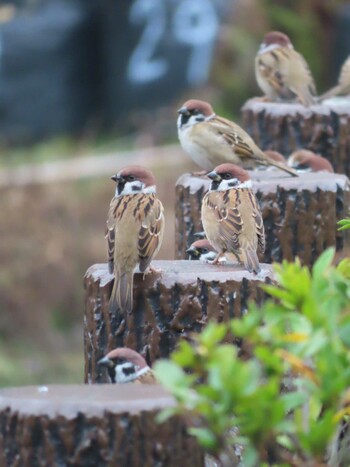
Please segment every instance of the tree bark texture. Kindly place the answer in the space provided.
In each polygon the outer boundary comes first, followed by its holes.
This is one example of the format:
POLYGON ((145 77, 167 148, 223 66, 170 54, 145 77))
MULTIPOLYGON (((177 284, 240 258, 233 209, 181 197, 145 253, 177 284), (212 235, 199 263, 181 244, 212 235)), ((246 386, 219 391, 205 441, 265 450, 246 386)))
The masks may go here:
POLYGON ((156 268, 162 269, 160 273, 150 273, 143 280, 143 275, 136 271, 134 279, 134 304, 132 313, 125 315, 121 312, 111 313, 107 307, 114 279, 108 272, 107 265, 99 264, 90 267, 85 276, 86 301, 84 325, 85 371, 85 383, 107 382, 106 372, 97 365, 97 361, 115 347, 129 347, 143 354, 150 365, 159 357, 168 357, 180 339, 186 338, 193 332, 198 332, 210 319, 219 322, 242 316, 245 313, 249 299, 261 304, 266 295, 259 286, 262 282, 269 282, 273 279, 271 265, 262 265, 262 271, 257 276, 244 270, 241 266, 232 263, 218 266, 191 261, 155 261, 151 264, 156 268))
POLYGON ((161 409, 175 406, 175 400, 160 386, 129 384, 125 385, 89 385, 32 387, 12 388, 0 390, 0 466, 5 467, 58 467, 62 466, 87 467, 155 467, 203 466, 204 460, 203 452, 194 438, 186 434, 185 422, 180 416, 173 416, 161 425, 154 419, 161 409))
MULTIPOLYGON (((350 245, 350 238, 349 231, 338 232, 336 222, 349 215, 350 198, 349 181, 346 176, 342 175, 323 172, 311 173, 301 173, 299 177, 290 177, 277 170, 258 170, 250 172, 253 184, 253 189, 259 202, 264 222, 266 241, 266 247, 264 255, 260 258, 263 263, 280 262, 284 259, 291 261, 298 255, 304 265, 312 265, 320 254, 328 247, 334 246, 340 252, 350 245)), ((195 239, 194 234, 203 230, 201 219, 201 202, 204 195, 209 188, 210 182, 206 177, 200 177, 185 173, 176 183, 175 230, 175 257, 179 259, 187 258, 186 250, 195 239)))
POLYGON ((251 98, 242 108, 243 126, 261 149, 272 149, 280 152, 287 157, 296 149, 305 148, 321 155, 329 160, 333 166, 336 173, 345 174, 350 177, 350 99, 334 99, 325 103, 308 107, 298 104, 260 102, 251 98))

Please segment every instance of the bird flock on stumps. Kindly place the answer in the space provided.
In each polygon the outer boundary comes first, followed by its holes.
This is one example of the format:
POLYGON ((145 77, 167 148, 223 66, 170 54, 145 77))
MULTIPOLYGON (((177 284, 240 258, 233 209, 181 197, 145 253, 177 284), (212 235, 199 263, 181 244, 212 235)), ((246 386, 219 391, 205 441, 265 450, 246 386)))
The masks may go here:
MULTIPOLYGON (((231 261, 237 262, 252 274, 259 274, 261 270, 258 255, 264 253, 265 243, 264 225, 258 202, 252 189, 252 183, 248 170, 263 166, 283 171, 287 176, 298 177, 301 171, 333 171, 332 165, 324 158, 305 149, 296 150, 287 160, 276 151, 260 149, 249 135, 237 124, 216 114, 210 103, 196 99, 189 99, 178 109, 177 130, 181 147, 202 170, 199 174, 210 178, 210 186, 202 201, 201 215, 203 231, 187 250, 190 258, 218 265, 231 261)), ((109 304, 110 313, 131 313, 133 306, 133 277, 136 266, 144 275, 152 270, 151 262, 160 249, 164 231, 164 208, 156 193, 156 181, 151 171, 141 166, 127 166, 111 177, 116 184, 115 195, 110 204, 107 220, 106 233, 109 272, 114 275, 114 282, 109 304)), ((273 31, 266 34, 255 58, 255 73, 257 82, 265 96, 257 99, 268 102, 293 102, 308 106, 319 103, 332 97, 350 94, 350 58, 343 64, 337 85, 321 96, 317 96, 315 83, 308 65, 302 55, 295 50, 288 36, 280 32, 273 31)), ((142 356, 133 350, 126 348, 119 348, 111 351, 97 363, 107 368, 110 381, 114 383, 140 382, 146 384, 157 383, 154 374, 142 356)))

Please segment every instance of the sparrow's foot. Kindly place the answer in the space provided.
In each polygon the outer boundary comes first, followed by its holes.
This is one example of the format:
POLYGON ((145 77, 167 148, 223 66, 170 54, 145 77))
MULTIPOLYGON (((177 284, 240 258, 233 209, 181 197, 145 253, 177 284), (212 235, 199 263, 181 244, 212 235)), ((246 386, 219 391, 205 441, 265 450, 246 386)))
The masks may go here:
POLYGON ((214 260, 213 260, 211 264, 215 265, 219 264, 219 261, 220 259, 223 255, 223 253, 218 253, 214 260))
POLYGON ((158 274, 162 272, 163 271, 159 268, 156 268, 152 266, 149 266, 143 274, 143 281, 147 275, 150 274, 158 274))

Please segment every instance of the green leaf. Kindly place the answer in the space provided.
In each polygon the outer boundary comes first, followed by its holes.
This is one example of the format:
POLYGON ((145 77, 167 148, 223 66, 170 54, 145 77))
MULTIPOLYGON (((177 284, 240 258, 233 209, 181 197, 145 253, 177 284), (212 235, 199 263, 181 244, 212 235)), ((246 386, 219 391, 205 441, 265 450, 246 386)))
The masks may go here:
POLYGON ((172 389, 177 386, 187 386, 187 376, 184 372, 181 367, 174 362, 166 360, 159 360, 154 367, 154 371, 157 378, 163 386, 167 388, 172 389))
POLYGON ((333 260, 334 259, 335 249, 336 248, 332 247, 324 251, 316 261, 313 266, 312 271, 313 275, 313 279, 317 281, 318 280, 323 276, 326 270, 330 267, 333 260))
POLYGON ((196 437, 201 445, 202 446, 207 449, 211 451, 215 451, 216 450, 219 443, 215 435, 210 429, 206 428, 203 428, 193 427, 188 430, 190 434, 196 437))

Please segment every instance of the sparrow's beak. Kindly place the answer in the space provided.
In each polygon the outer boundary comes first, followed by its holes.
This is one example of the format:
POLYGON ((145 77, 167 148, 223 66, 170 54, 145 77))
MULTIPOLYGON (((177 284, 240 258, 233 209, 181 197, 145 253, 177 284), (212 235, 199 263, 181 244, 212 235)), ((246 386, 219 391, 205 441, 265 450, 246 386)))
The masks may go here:
POLYGON ((217 173, 218 172, 213 171, 209 173, 208 172, 207 177, 216 182, 220 182, 221 180, 220 174, 219 176, 217 173))
POLYGON ((124 178, 121 176, 117 174, 115 175, 114 175, 110 178, 114 181, 117 182, 124 181, 124 178))
POLYGON ((181 115, 189 116, 190 114, 189 109, 188 111, 187 107, 181 107, 181 108, 177 110, 177 114, 178 113, 181 115))
POLYGON ((113 367, 114 365, 113 361, 109 359, 109 358, 105 356, 97 362, 97 364, 102 366, 109 367, 113 367))
POLYGON ((186 250, 186 253, 190 255, 191 258, 198 258, 200 255, 200 253, 198 249, 191 247, 186 250))

